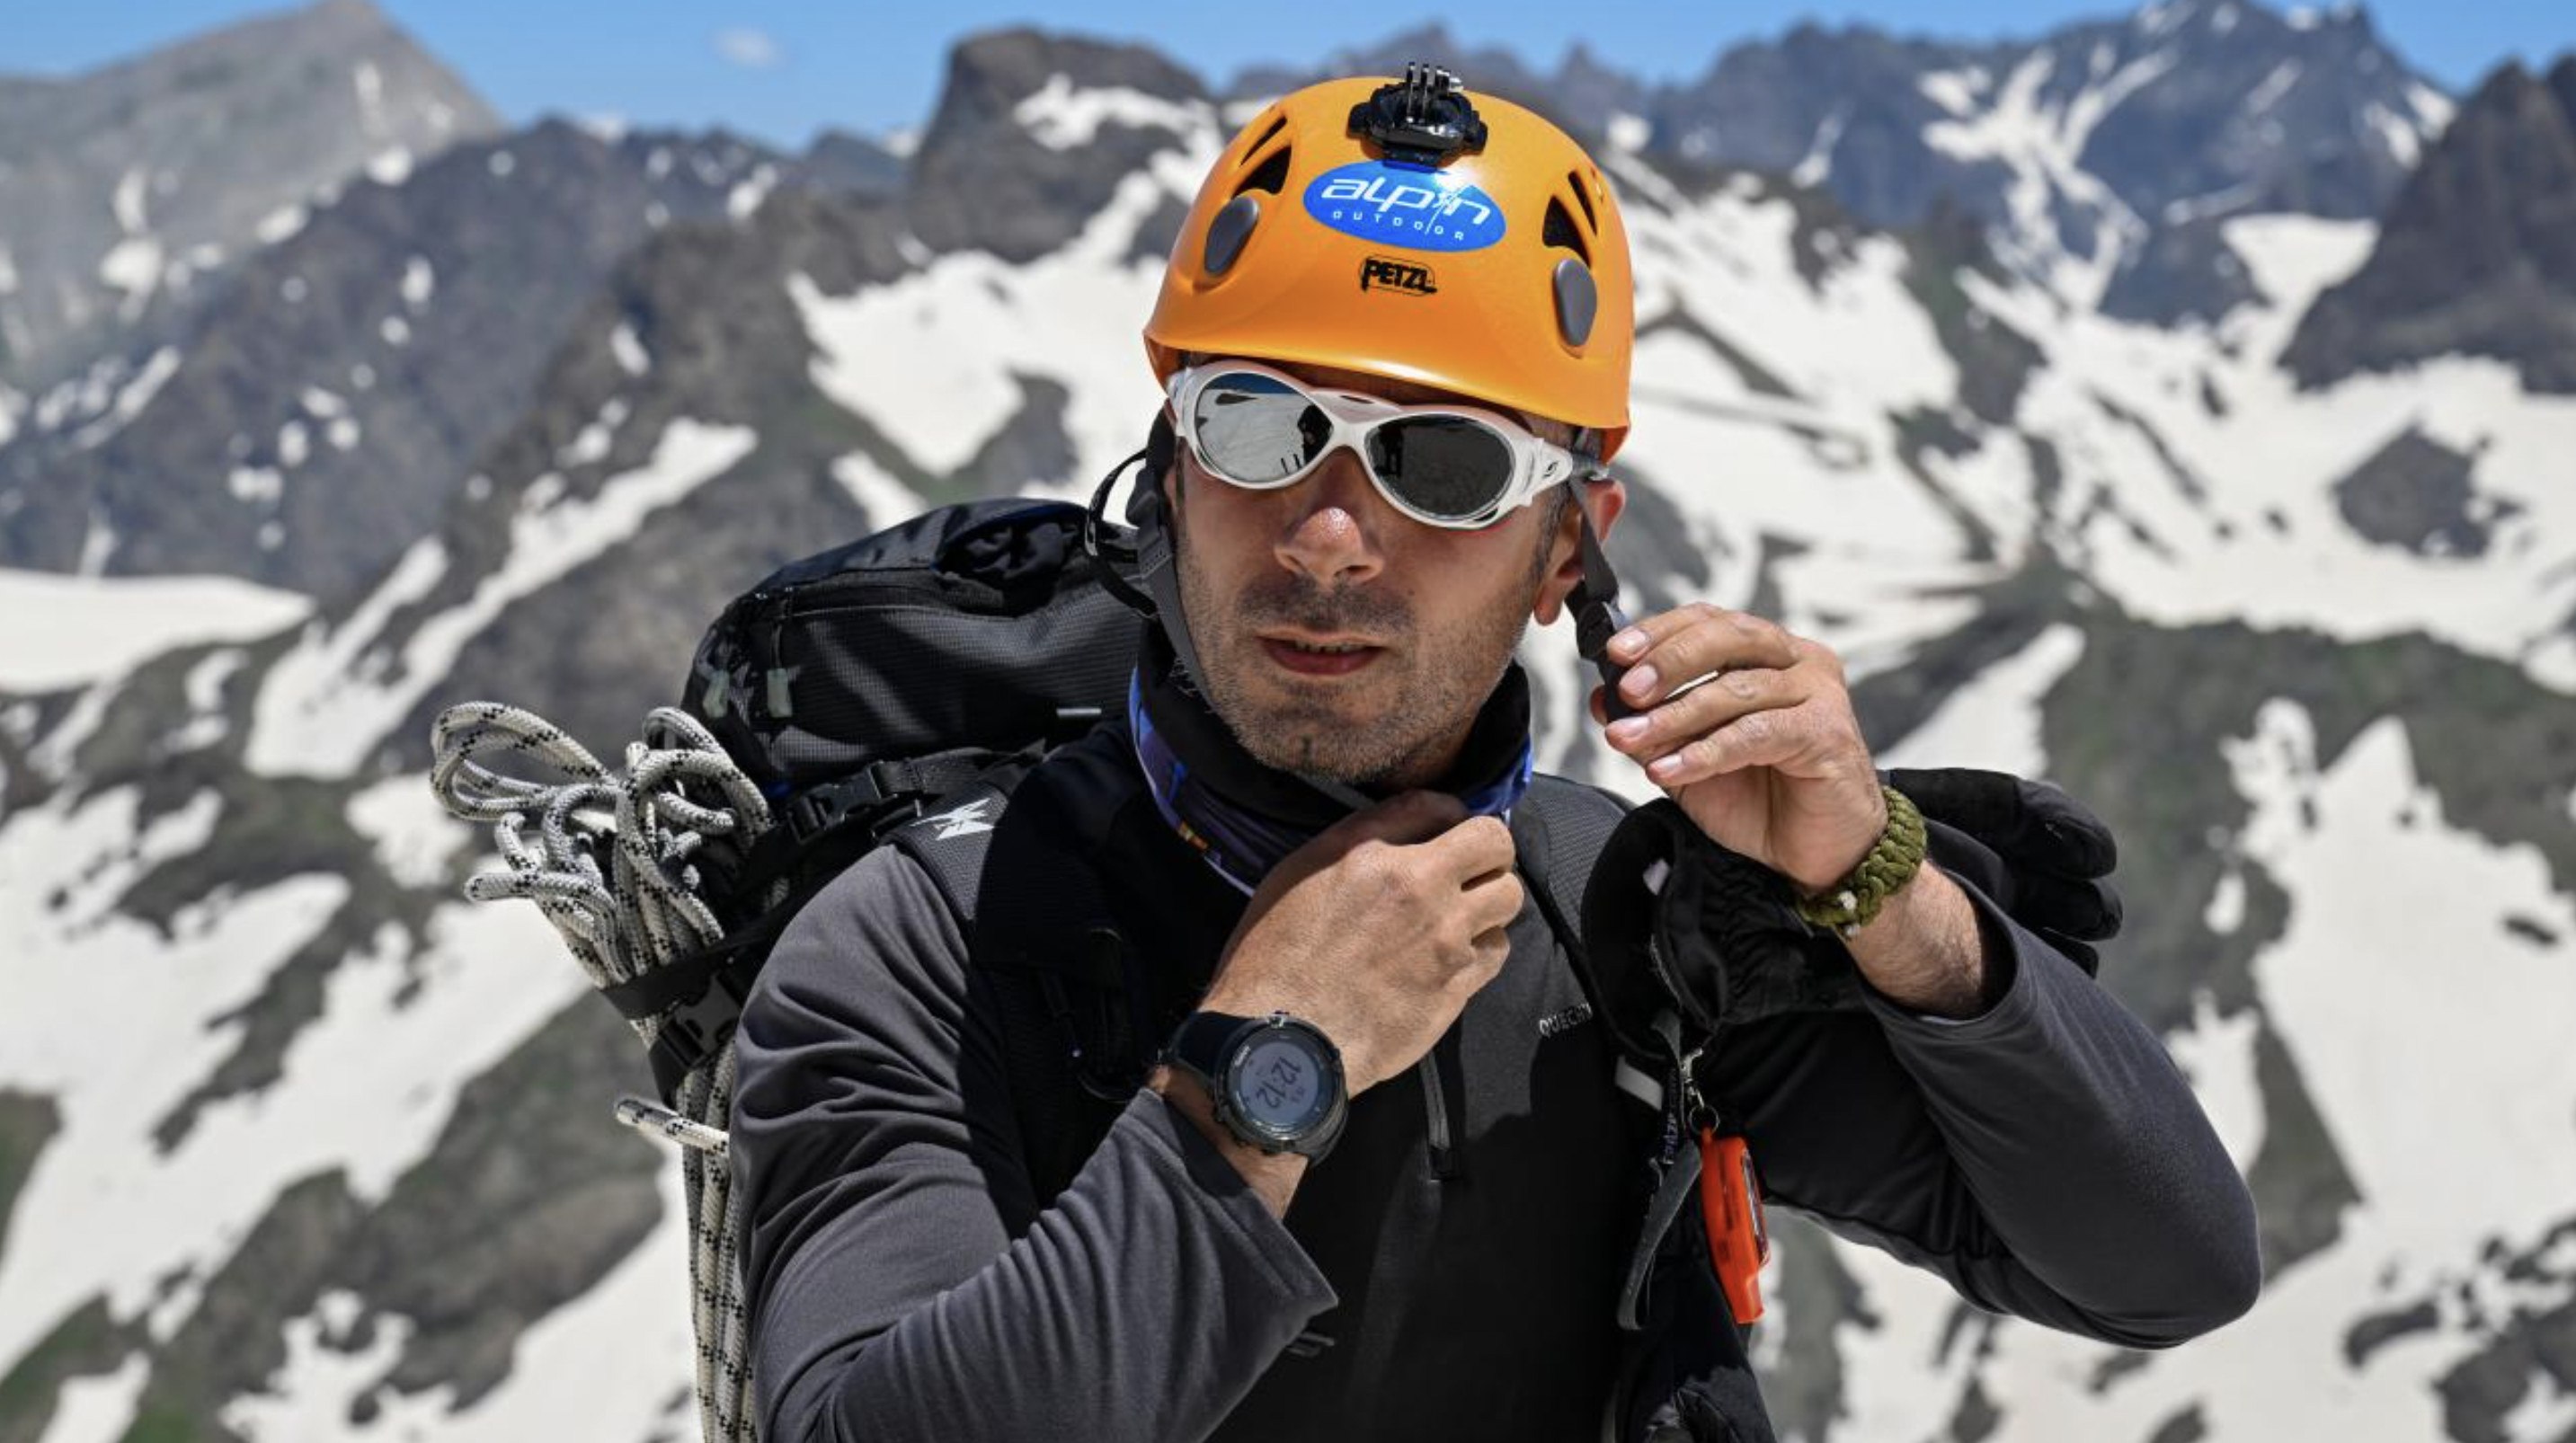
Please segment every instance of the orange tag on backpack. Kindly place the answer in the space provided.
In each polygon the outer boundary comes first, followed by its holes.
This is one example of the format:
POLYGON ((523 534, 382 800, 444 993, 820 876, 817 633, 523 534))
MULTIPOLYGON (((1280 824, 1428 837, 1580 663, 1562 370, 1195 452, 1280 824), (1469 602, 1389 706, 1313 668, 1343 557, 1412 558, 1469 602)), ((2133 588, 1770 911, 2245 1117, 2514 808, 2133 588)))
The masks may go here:
POLYGON ((1715 1274, 1738 1325, 1750 1325, 1764 1314, 1758 1275, 1768 1256, 1768 1240, 1759 1185, 1745 1139, 1740 1136, 1719 1137, 1704 1127, 1698 1135, 1703 1164, 1700 1181, 1705 1227, 1715 1274))

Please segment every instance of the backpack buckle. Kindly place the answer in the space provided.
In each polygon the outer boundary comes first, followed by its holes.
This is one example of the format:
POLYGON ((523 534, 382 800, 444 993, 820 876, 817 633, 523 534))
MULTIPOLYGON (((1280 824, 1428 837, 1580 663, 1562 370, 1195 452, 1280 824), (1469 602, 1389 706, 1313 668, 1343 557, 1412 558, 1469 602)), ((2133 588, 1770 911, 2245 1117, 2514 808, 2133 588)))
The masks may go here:
POLYGON ((687 1075, 722 1049, 740 1019, 751 983, 747 970, 728 966, 713 970, 704 989, 694 999, 663 1014, 662 1025, 648 1054, 659 1093, 667 1100, 675 1100, 687 1075))
POLYGON ((800 846, 860 815, 869 814, 908 791, 909 776, 890 761, 878 761, 846 777, 806 789, 786 804, 784 820, 800 846))

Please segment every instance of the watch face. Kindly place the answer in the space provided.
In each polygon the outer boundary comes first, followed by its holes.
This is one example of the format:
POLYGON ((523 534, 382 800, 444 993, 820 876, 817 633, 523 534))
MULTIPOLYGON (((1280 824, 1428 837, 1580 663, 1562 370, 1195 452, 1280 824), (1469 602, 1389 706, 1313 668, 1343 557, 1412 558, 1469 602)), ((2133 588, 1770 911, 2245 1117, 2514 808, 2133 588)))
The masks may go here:
POLYGON ((1250 1124, 1283 1140, 1296 1140, 1323 1121, 1331 1102, 1323 1059, 1308 1038, 1287 1029, 1268 1028, 1257 1034, 1241 1053, 1231 1075, 1234 1109, 1250 1124))

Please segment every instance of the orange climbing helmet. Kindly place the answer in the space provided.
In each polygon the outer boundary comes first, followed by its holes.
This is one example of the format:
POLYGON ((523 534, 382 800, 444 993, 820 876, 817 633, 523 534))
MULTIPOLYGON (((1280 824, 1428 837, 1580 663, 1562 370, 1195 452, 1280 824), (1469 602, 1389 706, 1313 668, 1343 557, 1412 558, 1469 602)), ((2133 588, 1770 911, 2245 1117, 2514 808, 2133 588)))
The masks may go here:
POLYGON ((1597 431, 1601 460, 1616 452, 1629 426, 1628 385, 1634 326, 1628 241, 1616 202, 1598 167, 1574 140, 1532 111, 1490 96, 1470 97, 1447 71, 1414 64, 1400 82, 1358 77, 1315 84, 1271 103, 1234 137, 1204 182, 1175 243, 1144 338, 1157 378, 1168 379, 1192 352, 1327 365, 1443 389, 1597 431))

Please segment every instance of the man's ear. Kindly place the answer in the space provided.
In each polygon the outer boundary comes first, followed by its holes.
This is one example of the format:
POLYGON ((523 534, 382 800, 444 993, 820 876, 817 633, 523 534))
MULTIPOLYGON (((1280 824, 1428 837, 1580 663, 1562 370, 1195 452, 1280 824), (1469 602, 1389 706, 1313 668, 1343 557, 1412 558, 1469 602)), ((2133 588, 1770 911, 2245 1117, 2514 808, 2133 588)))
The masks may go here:
POLYGON ((1563 608, 1565 599, 1582 580, 1580 524, 1588 516, 1595 534, 1605 542, 1624 511, 1626 498, 1624 483, 1614 477, 1582 484, 1578 489, 1576 503, 1563 507, 1550 542, 1549 562, 1533 604, 1532 618, 1542 625, 1553 625, 1563 608))

